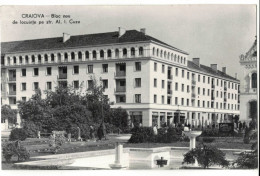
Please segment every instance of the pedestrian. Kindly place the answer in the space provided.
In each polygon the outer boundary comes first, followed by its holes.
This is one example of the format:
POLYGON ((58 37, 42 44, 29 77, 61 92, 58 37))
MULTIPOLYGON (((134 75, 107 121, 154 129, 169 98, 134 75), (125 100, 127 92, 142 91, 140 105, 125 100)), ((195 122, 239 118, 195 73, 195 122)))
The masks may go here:
POLYGON ((90 129, 90 138, 94 140, 95 140, 94 129, 94 128, 91 124, 90 129))
POLYGON ((154 135, 157 135, 158 134, 157 125, 156 123, 153 128, 154 135))
POLYGON ((98 129, 97 132, 98 139, 101 140, 103 136, 103 131, 102 124, 101 124, 98 129))
POLYGON ((247 128, 246 127, 246 124, 244 120, 243 125, 243 129, 247 128))

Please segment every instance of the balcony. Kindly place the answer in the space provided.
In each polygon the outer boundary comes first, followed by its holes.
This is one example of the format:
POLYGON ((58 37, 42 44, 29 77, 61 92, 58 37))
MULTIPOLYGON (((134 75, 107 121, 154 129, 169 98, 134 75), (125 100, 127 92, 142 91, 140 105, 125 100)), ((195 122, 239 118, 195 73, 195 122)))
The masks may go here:
POLYGON ((170 90, 167 90, 167 94, 172 95, 172 90, 168 89, 170 90))
POLYGON ((167 76, 168 80, 173 80, 173 75, 169 75, 167 76))
POLYGON ((115 87, 117 88, 113 91, 116 93, 120 93, 118 94, 123 93, 123 95, 126 91, 126 87, 115 87))
POLYGON ((192 85, 195 86, 196 85, 196 81, 194 80, 192 80, 192 85))
POLYGON ((57 79, 67 79, 67 74, 61 74, 57 76, 57 79))
POLYGON ((117 78, 121 78, 126 76, 126 72, 124 71, 118 71, 114 73, 114 77, 117 78))
POLYGON ((8 95, 16 95, 16 91, 9 91, 8 95))
POLYGON ((16 77, 9 77, 8 80, 9 82, 16 81, 16 77))

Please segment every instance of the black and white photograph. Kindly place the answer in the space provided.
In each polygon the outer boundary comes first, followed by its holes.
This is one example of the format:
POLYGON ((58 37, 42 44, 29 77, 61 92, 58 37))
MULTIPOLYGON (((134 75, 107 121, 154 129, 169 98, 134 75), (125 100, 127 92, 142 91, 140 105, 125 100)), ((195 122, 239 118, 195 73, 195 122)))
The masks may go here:
POLYGON ((112 5, 4 5, 0 6, 1 27, 1 172, 15 171, 42 170, 86 170, 84 175, 92 170, 114 170, 126 170, 147 171, 160 170, 159 174, 166 170, 179 173, 186 171, 233 171, 241 170, 244 174, 253 175, 258 173, 258 125, 259 121, 258 100, 259 61, 258 48, 259 12, 258 1, 253 4, 204 4, 112 5))

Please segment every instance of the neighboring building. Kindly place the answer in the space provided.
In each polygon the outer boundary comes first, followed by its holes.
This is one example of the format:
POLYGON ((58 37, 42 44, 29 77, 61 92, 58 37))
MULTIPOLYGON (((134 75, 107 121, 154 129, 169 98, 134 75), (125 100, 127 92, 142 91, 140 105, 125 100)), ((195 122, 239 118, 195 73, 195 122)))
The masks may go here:
POLYGON ((92 85, 91 76, 95 76, 98 80, 101 79, 106 88, 104 94, 108 96, 113 107, 121 107, 126 109, 132 122, 142 123, 143 126, 151 126, 155 124, 161 125, 167 123, 182 123, 187 122, 196 125, 215 124, 232 121, 233 115, 239 115, 238 90, 239 84, 239 80, 226 74, 226 67, 219 71, 216 64, 212 64, 210 67, 200 64, 200 59, 195 57, 192 61, 188 61, 188 53, 167 44, 146 34, 145 29, 141 29, 141 31, 131 30, 126 31, 119 27, 119 31, 106 33, 74 36, 63 34, 63 37, 10 42, 2 43, 2 53, 1 57, 2 67, 2 97, 1 99, 3 104, 10 104, 12 108, 17 108, 16 102, 19 100, 28 100, 34 94, 34 90, 39 88, 42 90, 54 90, 55 86, 62 85, 73 84, 76 90, 81 84, 86 89, 92 85))
POLYGON ((240 90, 241 90, 240 96, 241 104, 241 111, 240 120, 248 122, 252 120, 257 118, 257 76, 257 41, 256 39, 252 46, 246 54, 240 56, 240 64, 244 67, 243 74, 243 78, 241 81, 241 86, 240 90))

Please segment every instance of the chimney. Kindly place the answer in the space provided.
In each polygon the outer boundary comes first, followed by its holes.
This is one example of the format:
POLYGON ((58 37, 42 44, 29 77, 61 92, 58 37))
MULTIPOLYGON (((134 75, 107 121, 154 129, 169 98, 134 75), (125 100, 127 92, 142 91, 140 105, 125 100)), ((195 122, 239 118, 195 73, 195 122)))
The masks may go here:
POLYGON ((142 33, 145 35, 146 33, 146 29, 145 28, 141 28, 140 31, 142 33))
POLYGON ((226 67, 222 67, 222 72, 226 74, 226 67))
POLYGON ((192 60, 196 65, 200 67, 200 58, 193 58, 193 60, 192 60))
POLYGON ((217 72, 217 64, 210 64, 211 68, 215 71, 217 72))
POLYGON ((126 30, 121 27, 119 27, 119 32, 118 30, 119 34, 119 38, 120 37, 125 34, 126 30))
POLYGON ((64 33, 63 34, 63 43, 67 42, 66 41, 70 39, 70 34, 64 33))
POLYGON ((235 79, 237 79, 238 75, 239 74, 235 73, 235 79))

